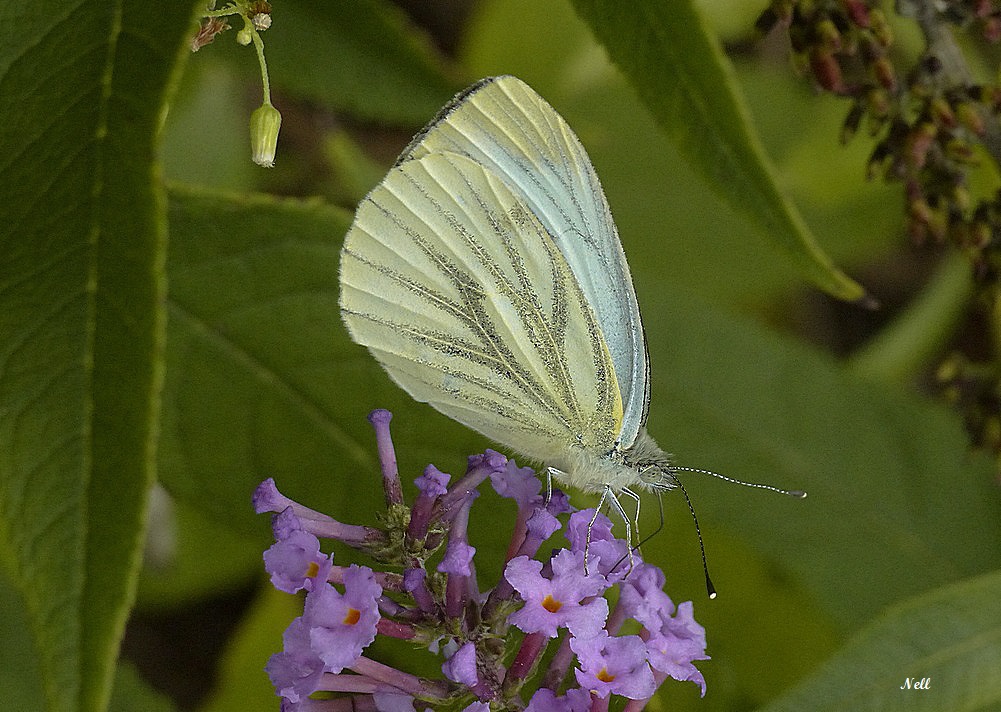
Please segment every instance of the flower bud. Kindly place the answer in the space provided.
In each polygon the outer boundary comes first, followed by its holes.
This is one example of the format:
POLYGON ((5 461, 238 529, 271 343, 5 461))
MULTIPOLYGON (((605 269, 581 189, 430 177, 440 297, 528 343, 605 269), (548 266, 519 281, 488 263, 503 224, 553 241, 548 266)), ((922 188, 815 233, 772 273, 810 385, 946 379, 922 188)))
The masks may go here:
POLYGON ((932 222, 933 216, 932 210, 924 198, 918 198, 911 201, 908 207, 908 212, 912 220, 923 225, 927 225, 932 222))
POLYGON ((928 153, 937 135, 937 128, 935 124, 929 121, 925 121, 914 127, 907 138, 905 157, 909 165, 915 169, 922 169, 927 161, 928 153))
POLYGON ((876 59, 873 63, 873 72, 880 85, 891 92, 895 91, 897 86, 896 76, 893 64, 885 55, 876 59))
POLYGON ((929 103, 928 108, 930 114, 934 122, 938 125, 947 128, 954 128, 956 124, 956 117, 948 101, 941 97, 936 97, 929 103))
POLYGON ((891 108, 890 98, 883 88, 871 87, 865 97, 867 109, 872 116, 879 119, 884 119, 889 115, 891 108))
POLYGON ((276 152, 277 140, 281 123, 281 116, 279 111, 267 101, 252 113, 250 121, 252 156, 254 163, 263 167, 273 167, 276 152))
POLYGON ((1001 38, 1001 19, 996 16, 992 16, 984 19, 983 35, 986 40, 991 43, 997 43, 1001 38))
POLYGON ((992 236, 991 226, 987 223, 983 221, 975 221, 972 225, 970 231, 970 245, 976 249, 984 249, 990 244, 992 236))
POLYGON ((973 133, 979 136, 983 136, 986 131, 984 121, 974 105, 968 102, 962 102, 956 108, 956 114, 960 123, 973 133))
POLYGON ((972 205, 972 199, 968 189, 962 185, 955 185, 952 191, 952 207, 962 213, 967 213, 970 209, 972 205))
POLYGON ((870 25, 870 18, 869 9, 862 0, 842 0, 842 4, 848 16, 855 25, 867 29, 870 25))
POLYGON ((885 48, 893 45, 893 34, 889 23, 884 13, 878 9, 872 9, 869 14, 870 28, 879 44, 885 48))
POLYGON ((247 46, 252 42, 253 36, 251 30, 245 26, 238 31, 236 38, 237 43, 243 46, 247 46))
POLYGON ((815 46, 810 55, 810 67, 817 82, 823 89, 836 93, 844 93, 846 89, 843 79, 840 66, 832 53, 815 46))
POLYGON ((824 19, 816 24, 815 31, 825 49, 835 52, 839 51, 842 46, 841 34, 832 20, 828 19, 824 19))

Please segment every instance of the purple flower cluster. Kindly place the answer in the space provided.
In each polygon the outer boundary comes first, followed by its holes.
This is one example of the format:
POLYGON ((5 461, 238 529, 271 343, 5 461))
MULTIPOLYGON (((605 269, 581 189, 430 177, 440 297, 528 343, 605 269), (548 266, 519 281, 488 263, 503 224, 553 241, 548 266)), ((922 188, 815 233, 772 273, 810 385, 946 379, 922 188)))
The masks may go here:
POLYGON ((531 712, 577 712, 607 710, 612 694, 626 698, 624 710, 640 710, 667 678, 697 683, 705 695, 706 682, 692 661, 707 660, 705 631, 693 618, 691 601, 676 606, 663 590, 665 575, 611 534, 611 521, 592 510, 574 511, 563 492, 555 491, 547 501, 540 495, 542 484, 530 468, 520 468, 493 450, 470 458, 465 475, 448 487, 450 477, 431 466, 415 481, 419 493, 411 507, 405 506, 389 429, 390 414, 379 409, 370 415, 376 434, 389 513, 386 529, 344 524, 283 497, 269 478, 258 487, 253 500, 257 513, 272 512, 276 543, 263 554, 274 587, 289 593, 305 590, 303 613, 284 631, 282 651, 273 655, 265 668, 282 702, 282 712, 357 710, 392 712, 448 708, 473 712, 510 709, 531 712), (497 493, 514 500, 518 509, 504 572, 493 589, 480 592, 474 568, 475 552, 466 533, 478 486, 488 479, 497 493), (362 654, 378 635, 403 639, 442 657, 442 679, 426 679, 377 662, 362 654), (320 550, 320 538, 336 539, 367 553, 384 571, 356 565, 341 567, 320 550), (543 544, 562 527, 561 515, 569 515, 564 533, 570 546, 536 558, 543 544), (611 609, 604 593, 618 586, 618 600, 611 609), (620 634, 624 624, 636 634, 620 634))

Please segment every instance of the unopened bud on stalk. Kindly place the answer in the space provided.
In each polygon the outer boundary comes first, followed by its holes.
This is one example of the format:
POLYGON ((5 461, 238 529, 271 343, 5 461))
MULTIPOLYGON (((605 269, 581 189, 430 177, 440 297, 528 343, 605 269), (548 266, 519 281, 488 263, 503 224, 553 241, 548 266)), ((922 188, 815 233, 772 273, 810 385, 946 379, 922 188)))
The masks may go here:
POLYGON ((273 167, 276 152, 277 140, 281 123, 281 113, 267 101, 252 113, 250 121, 250 127, 252 150, 252 160, 258 165, 264 167, 273 167))

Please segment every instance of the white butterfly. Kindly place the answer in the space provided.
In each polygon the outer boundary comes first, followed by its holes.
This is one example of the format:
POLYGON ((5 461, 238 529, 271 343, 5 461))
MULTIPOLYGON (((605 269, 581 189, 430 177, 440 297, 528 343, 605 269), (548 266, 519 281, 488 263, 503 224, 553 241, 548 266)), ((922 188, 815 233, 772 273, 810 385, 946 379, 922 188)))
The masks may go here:
POLYGON ((638 490, 666 491, 681 485, 669 459, 645 430, 649 400, 649 365, 641 319, 629 270, 600 182, 581 143, 562 117, 528 85, 511 75, 481 80, 454 98, 409 145, 385 178, 360 204, 342 249, 340 306, 353 340, 368 347, 396 383, 414 397, 491 439, 548 466, 553 476, 571 487, 604 495, 627 520, 615 497, 621 493, 636 499, 638 490))

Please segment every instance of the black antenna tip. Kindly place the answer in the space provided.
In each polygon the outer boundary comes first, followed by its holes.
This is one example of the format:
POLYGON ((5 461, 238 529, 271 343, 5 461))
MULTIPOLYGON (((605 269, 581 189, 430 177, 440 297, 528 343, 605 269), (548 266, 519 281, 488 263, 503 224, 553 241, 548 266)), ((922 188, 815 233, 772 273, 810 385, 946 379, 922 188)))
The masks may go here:
POLYGON ((801 499, 805 499, 807 496, 807 492, 802 490, 789 490, 788 493, 791 496, 801 499))
POLYGON ((706 586, 708 597, 711 601, 717 597, 717 592, 707 572, 706 572, 705 576, 706 582, 706 586))

